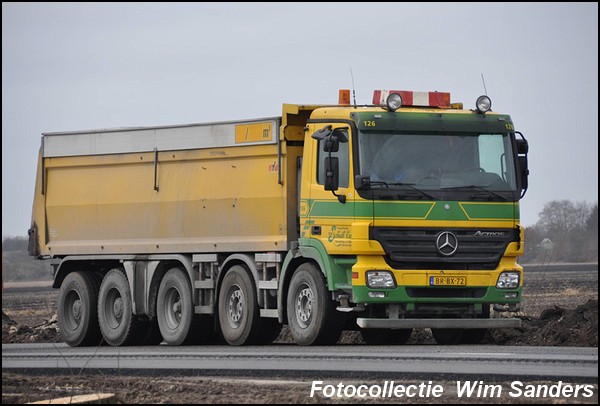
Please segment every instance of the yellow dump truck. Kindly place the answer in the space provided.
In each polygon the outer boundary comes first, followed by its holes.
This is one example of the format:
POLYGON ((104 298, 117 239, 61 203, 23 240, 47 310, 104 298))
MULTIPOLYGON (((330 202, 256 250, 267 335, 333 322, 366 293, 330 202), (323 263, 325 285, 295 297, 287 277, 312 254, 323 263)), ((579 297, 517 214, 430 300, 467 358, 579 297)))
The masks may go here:
POLYGON ((414 328, 430 328, 438 344, 481 342, 489 328, 519 327, 519 319, 491 317, 491 309, 515 309, 521 300, 523 270, 516 260, 523 252, 523 230, 519 221, 519 202, 527 188, 527 140, 515 130, 509 115, 492 112, 490 98, 480 96, 473 111, 450 101, 450 93, 377 90, 370 105, 350 105, 348 91, 340 91, 339 105, 283 105, 281 117, 227 122, 140 128, 123 128, 43 134, 38 164, 29 246, 31 255, 52 260, 55 288, 59 288, 58 312, 61 335, 70 346, 109 344, 114 346, 165 342, 173 346, 218 337, 233 345, 273 342, 284 324, 299 345, 335 343, 343 329, 360 330, 367 343, 397 344, 406 342, 414 328))

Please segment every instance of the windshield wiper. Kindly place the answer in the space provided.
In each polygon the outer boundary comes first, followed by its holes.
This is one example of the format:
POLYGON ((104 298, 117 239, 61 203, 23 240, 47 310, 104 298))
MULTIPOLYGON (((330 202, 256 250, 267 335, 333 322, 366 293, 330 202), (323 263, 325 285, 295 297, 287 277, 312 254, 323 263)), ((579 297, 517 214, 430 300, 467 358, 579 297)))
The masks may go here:
MULTIPOLYGON (((481 186, 473 185, 465 185, 465 186, 443 187, 442 190, 464 189, 477 189, 482 191, 488 194, 489 199, 493 196, 494 196, 504 201, 508 200, 503 196, 481 186)), ((476 196, 472 195, 472 198, 476 196)))
POLYGON ((388 189, 390 186, 401 186, 409 188, 432 200, 436 200, 436 198, 435 197, 420 189, 416 187, 412 184, 400 182, 396 182, 376 181, 371 181, 370 185, 382 185, 387 187, 388 189))

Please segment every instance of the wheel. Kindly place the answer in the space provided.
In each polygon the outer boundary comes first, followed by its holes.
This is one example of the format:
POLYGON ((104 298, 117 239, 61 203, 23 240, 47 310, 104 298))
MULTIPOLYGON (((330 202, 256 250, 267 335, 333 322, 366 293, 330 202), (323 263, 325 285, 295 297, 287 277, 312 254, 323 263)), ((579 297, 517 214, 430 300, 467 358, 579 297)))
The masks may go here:
POLYGON ((438 344, 443 345, 449 345, 460 344, 463 336, 464 329, 431 329, 434 338, 438 344))
POLYGON ((250 275, 246 268, 240 265, 235 265, 228 270, 221 284, 218 303, 218 314, 221 333, 224 339, 231 345, 236 345, 253 344, 259 332, 259 312, 254 284, 250 275))
POLYGON ((99 278, 91 272, 74 272, 67 275, 60 288, 58 300, 58 322, 61 336, 69 346, 81 346, 96 345, 100 344, 102 338, 98 322, 97 306, 99 285, 99 278))
POLYGON ((333 344, 337 342, 341 333, 343 325, 343 315, 337 314, 334 303, 329 294, 324 276, 320 270, 312 263, 304 263, 296 270, 290 282, 287 299, 287 314, 290 332, 296 343, 300 345, 327 344, 333 344))
POLYGON ((98 316, 100 328, 105 341, 112 346, 119 346, 135 344, 140 344, 136 340, 140 339, 142 327, 136 316, 132 312, 132 299, 128 281, 123 269, 119 268, 115 268, 108 272, 104 278, 101 285, 98 300, 98 316))
POLYGON ((396 330, 384 329, 361 329, 361 334, 363 338, 367 344, 376 345, 384 345, 405 344, 411 336, 413 329, 400 329, 396 330))
POLYGON ((180 345, 185 343, 192 339, 195 318, 191 287, 189 279, 185 271, 179 268, 172 268, 164 276, 159 287, 157 301, 157 318, 159 327, 164 341, 169 345, 180 345))

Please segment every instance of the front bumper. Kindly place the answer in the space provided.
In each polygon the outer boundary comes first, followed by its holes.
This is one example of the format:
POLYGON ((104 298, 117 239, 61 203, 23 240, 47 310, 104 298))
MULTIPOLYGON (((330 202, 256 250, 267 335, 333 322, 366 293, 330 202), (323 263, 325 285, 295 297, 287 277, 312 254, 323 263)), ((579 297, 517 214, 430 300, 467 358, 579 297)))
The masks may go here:
POLYGON ((521 302, 523 278, 522 268, 511 258, 504 258, 495 270, 398 270, 390 268, 382 257, 372 256, 360 256, 352 268, 352 302, 359 304, 406 304, 406 310, 410 310, 420 303, 441 304, 517 304, 521 302), (367 271, 385 271, 392 273, 397 286, 393 288, 372 288, 367 286, 366 275, 367 271), (506 271, 519 272, 521 276, 519 286, 511 289, 500 289, 496 287, 499 275, 506 271), (458 277, 466 283, 461 286, 431 286, 432 277, 458 277))
POLYGON ((458 319, 454 318, 434 319, 390 319, 368 318, 357 318, 357 323, 360 328, 390 329, 419 328, 454 329, 478 329, 501 328, 517 328, 521 327, 521 319, 513 318, 479 319, 458 319))

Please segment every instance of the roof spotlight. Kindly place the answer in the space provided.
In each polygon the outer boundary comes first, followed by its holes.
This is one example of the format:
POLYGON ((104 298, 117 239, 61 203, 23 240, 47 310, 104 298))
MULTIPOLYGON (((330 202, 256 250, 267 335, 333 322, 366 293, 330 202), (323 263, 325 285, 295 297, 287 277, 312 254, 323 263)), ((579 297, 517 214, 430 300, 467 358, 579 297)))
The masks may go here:
POLYGON ((485 113, 491 110, 491 106, 492 104, 491 99, 487 96, 485 95, 481 95, 483 96, 478 97, 476 103, 476 107, 478 112, 481 113, 485 113))
POLYGON ((386 106, 388 110, 389 111, 393 112, 395 111, 402 106, 402 98, 400 94, 396 93, 390 93, 386 100, 386 106))

